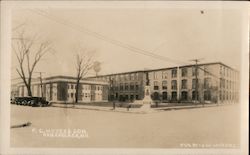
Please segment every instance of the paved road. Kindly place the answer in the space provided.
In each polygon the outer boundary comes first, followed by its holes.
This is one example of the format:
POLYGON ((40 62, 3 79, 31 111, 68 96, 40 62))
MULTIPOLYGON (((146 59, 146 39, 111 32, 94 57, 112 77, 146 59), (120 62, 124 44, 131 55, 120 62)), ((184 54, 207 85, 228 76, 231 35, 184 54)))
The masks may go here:
POLYGON ((31 126, 20 128, 15 128, 11 129, 11 146, 16 147, 98 147, 143 148, 178 148, 186 144, 211 145, 217 146, 223 144, 237 146, 239 143, 239 105, 233 105, 213 107, 167 111, 143 114, 129 113, 121 113, 109 111, 100 111, 81 109, 73 109, 50 107, 35 108, 23 106, 11 105, 11 125, 16 125, 24 123, 31 122, 31 126), (55 137, 55 132, 63 133, 59 129, 69 129, 72 133, 76 129, 80 129, 86 135, 80 138, 66 137, 63 138, 59 136, 55 137), (45 135, 40 133, 47 129, 47 133, 53 133, 45 135))

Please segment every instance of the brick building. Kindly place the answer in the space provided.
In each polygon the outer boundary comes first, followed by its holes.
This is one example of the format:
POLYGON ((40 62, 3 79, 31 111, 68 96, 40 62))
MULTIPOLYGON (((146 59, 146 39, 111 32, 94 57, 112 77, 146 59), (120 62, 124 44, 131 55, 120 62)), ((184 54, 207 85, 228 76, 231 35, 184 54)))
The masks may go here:
POLYGON ((144 87, 146 84, 146 76, 145 71, 132 71, 134 72, 130 72, 113 74, 106 75, 94 77, 89 77, 85 79, 91 80, 108 82, 109 84, 109 100, 121 101, 125 101, 142 100, 144 96, 144 87))
POLYGON ((179 100, 182 102, 191 102, 197 100, 201 102, 223 102, 225 101, 230 102, 234 102, 238 101, 239 87, 239 81, 238 83, 239 75, 237 71, 228 66, 218 62, 212 63, 201 64, 197 65, 197 79, 196 76, 196 66, 194 65, 182 66, 169 68, 165 68, 153 70, 148 71, 149 76, 152 95, 152 100, 159 100, 165 102, 174 102, 179 100))
POLYGON ((148 80, 151 91, 151 97, 154 101, 165 102, 192 102, 196 101, 203 102, 211 102, 215 103, 220 102, 237 102, 239 94, 239 72, 236 70, 220 62, 216 62, 212 63, 208 63, 202 64, 197 65, 197 72, 195 65, 190 65, 175 67, 138 71, 121 73, 97 76, 98 77, 91 77, 85 78, 89 80, 109 82, 109 100, 122 101, 128 101, 139 100, 143 99, 144 95, 144 87, 148 80), (196 76, 196 71, 197 73, 197 79, 196 76))
MULTIPOLYGON (((80 81, 79 102, 100 102, 105 101, 128 102, 132 102, 135 100, 142 100, 144 97, 144 87, 148 84, 150 87, 151 97, 154 101, 167 103, 172 102, 210 102, 214 103, 223 102, 238 102, 239 98, 239 72, 236 70, 220 62, 216 62, 212 63, 208 63, 195 65, 190 65, 175 67, 164 68, 149 70, 143 70, 97 76, 92 77, 88 77, 80 81)), ((75 77, 59 76, 44 78, 43 81, 43 95, 48 101, 59 102, 72 102, 75 100, 76 86, 76 81, 75 77)), ((12 83, 12 96, 27 96, 27 91, 21 80, 17 83, 12 83)), ((42 96, 39 78, 32 81, 32 88, 33 96, 42 96)))

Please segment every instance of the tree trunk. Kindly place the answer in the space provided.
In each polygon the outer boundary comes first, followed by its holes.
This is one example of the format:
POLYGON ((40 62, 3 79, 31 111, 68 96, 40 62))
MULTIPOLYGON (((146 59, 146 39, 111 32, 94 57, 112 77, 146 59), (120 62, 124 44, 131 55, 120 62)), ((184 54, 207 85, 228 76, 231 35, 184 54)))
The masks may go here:
POLYGON ((75 103, 78 103, 78 98, 79 84, 80 81, 81 80, 77 79, 76 88, 75 101, 75 103))
POLYGON ((31 85, 26 85, 27 90, 28 94, 28 96, 32 97, 31 85))

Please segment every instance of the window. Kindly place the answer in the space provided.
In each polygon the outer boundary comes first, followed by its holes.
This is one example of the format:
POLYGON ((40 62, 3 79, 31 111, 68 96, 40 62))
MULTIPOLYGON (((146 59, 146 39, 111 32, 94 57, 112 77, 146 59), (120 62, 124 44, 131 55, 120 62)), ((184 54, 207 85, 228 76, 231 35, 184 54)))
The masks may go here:
POLYGON ((211 84, 211 78, 205 78, 204 81, 204 87, 205 89, 209 89, 209 88, 211 84))
POLYGON ((220 88, 224 87, 223 86, 222 83, 223 79, 221 77, 220 80, 220 88))
POLYGON ((135 85, 135 89, 138 90, 139 90, 139 86, 137 82, 135 85))
POLYGON ((137 80, 138 78, 138 73, 135 73, 134 75, 134 79, 137 80))
POLYGON ((130 100, 134 100, 134 95, 130 95, 130 100))
POLYGON ((125 75, 126 79, 126 80, 130 80, 130 78, 129 74, 127 74, 125 75))
POLYGON ((120 84, 120 90, 123 90, 123 84, 120 84))
POLYGON ((182 77, 186 77, 188 72, 187 68, 182 68, 181 72, 182 70, 182 77))
POLYGON ((194 91, 192 91, 192 100, 198 100, 199 99, 199 95, 198 92, 194 91), (196 97, 197 94, 197 99, 196 97))
POLYGON ((158 82, 159 81, 154 81, 154 90, 158 90, 159 89, 158 82))
POLYGON ((134 80, 134 74, 131 74, 130 76, 131 80, 134 80))
POLYGON ((153 75, 155 80, 158 79, 158 75, 157 72, 153 72, 153 75))
POLYGON ((167 71, 162 71, 162 79, 167 79, 167 71))
POLYGON ((167 92, 163 92, 162 94, 162 98, 163 100, 167 100, 168 99, 167 94, 167 92))
POLYGON ((132 82, 130 85, 130 90, 134 90, 134 84, 132 82))
POLYGON ((188 99, 188 95, 187 91, 182 91, 181 94, 181 100, 187 101, 186 100, 188 99))
POLYGON ((162 81, 162 89, 167 89, 167 81, 162 81))
POLYGON ((177 69, 173 69, 172 72, 172 78, 178 77, 177 76, 177 69))
POLYGON ((204 100, 209 100, 210 102, 211 98, 211 92, 209 91, 204 91, 204 100))
POLYGON ((196 72, 197 72, 197 77, 199 74, 199 70, 197 66, 197 71, 196 71, 196 67, 194 65, 192 68, 192 76, 196 76, 196 72))
POLYGON ((176 101, 177 99, 177 92, 172 92, 171 96, 171 100, 176 101))
POLYGON ((187 80, 185 78, 183 81, 182 79, 182 83, 181 88, 183 89, 187 89, 187 80))
MULTIPOLYGON (((196 89, 196 79, 192 79, 192 89, 196 89)), ((197 86, 199 82, 199 81, 197 78, 197 86)))
POLYGON ((125 83, 125 90, 128 90, 128 83, 125 83))
POLYGON ((177 81, 176 80, 172 80, 171 83, 171 88, 172 90, 176 90, 177 88, 177 81))

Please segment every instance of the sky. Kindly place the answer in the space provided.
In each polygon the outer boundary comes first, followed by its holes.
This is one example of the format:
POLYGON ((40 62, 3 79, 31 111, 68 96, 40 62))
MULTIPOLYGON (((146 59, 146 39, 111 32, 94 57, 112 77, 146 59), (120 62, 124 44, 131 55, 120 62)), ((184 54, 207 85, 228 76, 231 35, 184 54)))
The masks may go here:
MULTIPOLYGON (((43 59, 38 65, 35 71, 44 72, 44 76, 66 75, 71 76, 76 76, 76 71, 75 67, 77 48, 80 46, 91 51, 95 51, 95 55, 94 59, 101 62, 101 70, 99 74, 106 74, 138 70, 169 67, 195 63, 189 60, 198 58, 202 58, 200 63, 213 62, 219 61, 236 69, 240 70, 241 36, 241 12, 238 10, 216 9, 206 9, 202 8, 190 9, 148 8, 70 8, 60 9, 51 7, 44 9, 39 9, 45 14, 41 15, 34 9, 17 9, 12 11, 12 35, 14 38, 18 31, 24 29, 28 37, 38 33, 40 40, 50 40, 53 46, 53 52, 46 54, 43 59), (117 42, 156 54, 170 59, 175 61, 164 61, 150 57, 120 46, 117 42), (205 11, 202 14, 201 10, 205 11), (18 26, 24 23, 24 25, 18 26)), ((12 54, 12 78, 18 77, 15 68, 17 64, 14 52, 12 54)), ((92 69, 87 76, 95 75, 92 69)), ((38 40, 36 44, 40 44, 38 40)))

